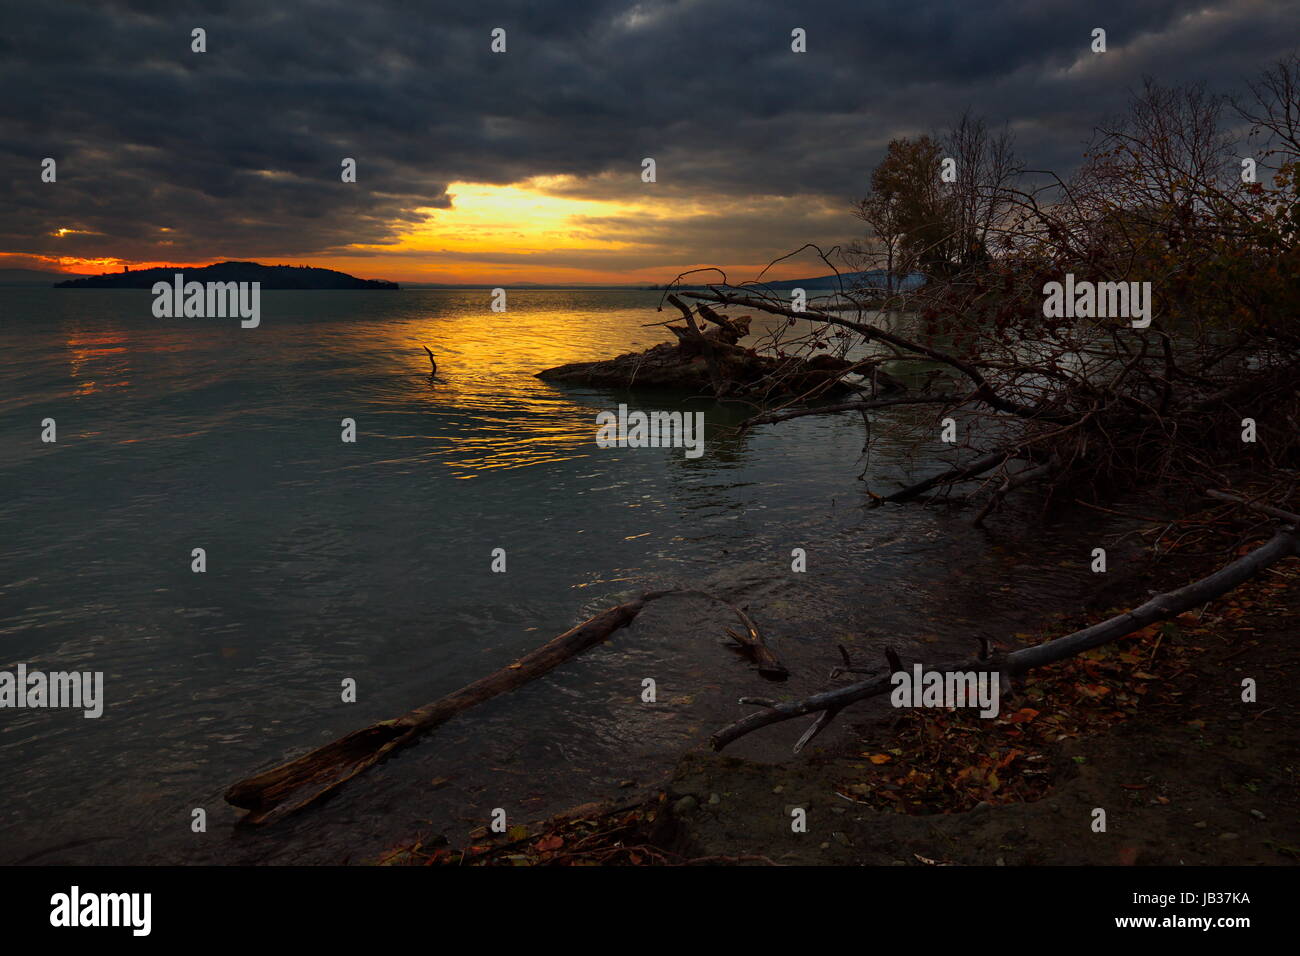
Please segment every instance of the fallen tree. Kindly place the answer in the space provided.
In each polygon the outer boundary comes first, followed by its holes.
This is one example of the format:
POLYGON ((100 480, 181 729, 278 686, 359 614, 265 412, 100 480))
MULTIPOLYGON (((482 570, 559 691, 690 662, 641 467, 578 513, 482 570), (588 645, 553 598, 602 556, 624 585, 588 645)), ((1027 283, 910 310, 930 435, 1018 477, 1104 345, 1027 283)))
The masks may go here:
POLYGON ((674 388, 757 403, 779 397, 792 397, 802 401, 857 392, 875 393, 902 390, 903 383, 879 368, 879 361, 853 362, 825 352, 806 356, 774 354, 738 344, 750 333, 750 316, 728 317, 700 303, 693 309, 674 295, 667 299, 682 311, 685 324, 660 323, 675 335, 676 341, 604 360, 572 363, 543 370, 536 376, 550 382, 600 387, 674 388))
POLYGON ((932 406, 935 422, 958 417, 981 427, 971 434, 995 436, 999 446, 897 490, 871 496, 876 503, 909 501, 931 492, 947 492, 964 483, 983 479, 991 492, 975 521, 981 524, 1016 489, 1038 483, 1050 497, 1064 486, 1099 499, 1128 486, 1222 481, 1221 462, 1237 463, 1241 451, 1264 458, 1265 467, 1285 466, 1300 454, 1293 421, 1300 412, 1300 351, 1274 337, 1247 335, 1238 346, 1252 361, 1223 366, 1227 352, 1213 335, 1188 342, 1180 363, 1173 358, 1170 334, 1153 325, 1148 331, 1079 323, 1066 330, 1050 330, 1049 340, 1034 352, 1006 341, 998 329, 971 329, 975 342, 962 354, 883 327, 880 323, 813 308, 795 310, 775 296, 765 298, 748 289, 720 288, 682 293, 695 301, 764 312, 814 326, 804 341, 824 341, 828 329, 841 330, 860 346, 885 345, 889 353, 870 353, 856 364, 917 362, 934 368, 926 389, 831 403, 808 403, 804 396, 789 395, 742 423, 741 429, 815 415, 886 413, 907 406, 932 406), (1244 443, 1239 434, 1247 419, 1266 438, 1244 443))
MULTIPOLYGON (((1012 679, 1030 670, 1072 657, 1126 636, 1150 624, 1167 620, 1222 596, 1281 559, 1300 554, 1299 516, 1217 491, 1211 496, 1244 504, 1291 521, 1266 542, 1213 574, 1178 589, 1157 596, 1135 609, 1057 639, 1001 655, 987 653, 962 661, 937 664, 926 669, 946 672, 995 671, 1012 679)), ((888 670, 865 680, 782 704, 753 698, 742 698, 742 703, 755 704, 763 708, 711 735, 712 746, 717 750, 761 728, 814 713, 819 715, 793 748, 796 753, 828 726, 842 710, 854 703, 887 693, 894 687, 893 675, 906 669, 897 654, 887 648, 888 670)))
POLYGON ((645 592, 637 598, 605 610, 555 638, 516 661, 448 695, 394 719, 379 722, 345 736, 275 768, 233 784, 223 795, 230 804, 250 811, 241 821, 252 825, 273 822, 317 802, 396 751, 407 746, 460 713, 540 677, 571 658, 608 639, 616 631, 629 625, 647 604, 665 597, 701 597, 726 605, 743 626, 743 633, 729 628, 726 633, 753 659, 761 676, 771 680, 784 680, 789 673, 768 646, 755 622, 742 608, 704 591, 684 588, 645 592))
MULTIPOLYGON (((856 213, 869 229, 861 242, 827 253, 810 244, 768 266, 810 249, 837 275, 832 296, 791 295, 788 282, 732 284, 722 269, 693 269, 673 282, 697 281, 699 272, 717 273, 722 280, 682 290, 681 297, 718 312, 733 307, 786 319, 774 348, 810 356, 833 341, 841 357, 888 363, 889 371, 931 376, 923 388, 909 391, 907 404, 933 405, 935 424, 950 418, 966 427, 960 460, 904 489, 871 495, 876 504, 959 490, 985 521, 1018 487, 1042 489, 1044 497, 1103 499, 1133 486, 1179 490, 1192 498, 1236 465, 1257 473, 1294 468, 1300 460, 1300 335, 1295 328, 1300 297, 1300 55, 1292 54, 1264 73, 1245 102, 1214 96, 1199 86, 1167 88, 1148 78, 1122 114, 1098 126, 1093 143, 1069 176, 1021 167, 1009 131, 998 133, 969 113, 939 142, 928 136, 891 142, 856 213), (936 184, 934 157, 950 157, 962 173, 936 184), (1241 156, 1258 156, 1259 180, 1240 174, 1241 156), (926 278, 917 285, 898 281, 918 273, 926 278)), ((876 440, 892 406, 847 402, 804 408, 798 395, 783 395, 745 423, 750 427, 809 415, 859 412, 876 440)), ((918 416, 908 413, 900 430, 916 441, 918 416)))

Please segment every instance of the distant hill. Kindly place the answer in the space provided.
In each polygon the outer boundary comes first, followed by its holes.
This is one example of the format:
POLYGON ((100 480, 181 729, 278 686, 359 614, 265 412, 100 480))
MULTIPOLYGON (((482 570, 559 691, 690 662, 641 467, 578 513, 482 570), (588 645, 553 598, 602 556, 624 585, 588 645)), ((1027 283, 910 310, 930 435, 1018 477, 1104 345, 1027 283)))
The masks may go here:
POLYGON ((87 277, 56 283, 56 288, 93 288, 150 289, 158 281, 172 282, 175 273, 183 273, 185 282, 260 282, 262 290, 395 290, 400 286, 390 281, 360 279, 337 271, 312 267, 278 265, 268 266, 253 262, 228 261, 198 268, 172 266, 87 277))

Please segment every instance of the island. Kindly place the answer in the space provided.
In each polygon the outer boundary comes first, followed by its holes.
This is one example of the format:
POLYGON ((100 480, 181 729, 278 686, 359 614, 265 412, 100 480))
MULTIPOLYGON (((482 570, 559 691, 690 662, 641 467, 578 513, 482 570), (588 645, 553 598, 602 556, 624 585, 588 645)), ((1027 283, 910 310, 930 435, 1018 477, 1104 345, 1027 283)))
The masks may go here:
POLYGON ((259 282, 262 290, 398 290, 398 284, 387 280, 362 279, 337 271, 314 267, 281 265, 269 266, 254 262, 228 261, 203 267, 169 266, 78 278, 56 283, 54 288, 91 288, 150 289, 159 281, 171 282, 177 272, 183 273, 187 281, 210 282, 259 282))

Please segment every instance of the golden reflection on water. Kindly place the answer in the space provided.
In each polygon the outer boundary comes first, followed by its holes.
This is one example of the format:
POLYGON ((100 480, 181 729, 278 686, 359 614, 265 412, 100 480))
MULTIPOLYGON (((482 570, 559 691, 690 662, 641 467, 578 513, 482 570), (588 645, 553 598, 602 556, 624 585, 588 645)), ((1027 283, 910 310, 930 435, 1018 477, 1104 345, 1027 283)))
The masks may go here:
POLYGON ((125 332, 114 330, 91 333, 76 333, 66 341, 67 353, 70 375, 75 385, 75 394, 79 396, 88 395, 111 388, 126 388, 130 387, 127 336, 125 332))
MULTIPOLYGON (((492 313, 487 307, 486 291, 442 314, 425 312, 406 321, 355 331, 366 338, 364 346, 391 354, 394 374, 424 376, 419 404, 429 413, 422 428, 407 437, 435 445, 434 455, 461 480, 488 472, 523 468, 590 457, 595 449, 595 413, 610 403, 608 399, 551 385, 534 376, 543 369, 572 362, 610 357, 664 340, 662 331, 641 328, 658 317, 652 308, 634 307, 579 315, 564 308, 513 308, 505 313, 492 313), (438 361, 438 381, 429 381, 425 345, 433 349, 438 361)), ((398 403, 415 395, 394 395, 398 403)))
MULTIPOLYGON (((492 313, 490 290, 438 291, 411 290, 396 297, 329 293, 268 293, 263 300, 263 326, 250 333, 204 321, 95 328, 72 325, 63 342, 72 391, 79 397, 132 386, 133 370, 151 381, 161 378, 176 397, 177 433, 159 432, 168 438, 199 434, 214 423, 209 397, 199 397, 204 384, 229 388, 232 378, 239 380, 238 402, 223 410, 251 420, 308 421, 342 395, 362 402, 367 440, 386 442, 369 462, 409 467, 441 466, 443 475, 463 480, 492 473, 601 456, 595 445, 596 414, 622 401, 607 391, 554 386, 534 377, 545 368, 574 362, 608 358, 672 339, 662 328, 645 326, 661 321, 654 293, 630 293, 610 301, 587 292, 508 292, 508 312, 492 313), (439 379, 430 381, 426 345, 437 355, 439 379), (180 399, 186 392, 195 395, 193 408, 180 399)), ((681 395, 637 395, 646 408, 680 408, 681 395)), ((119 440, 144 440, 139 433, 119 440)))

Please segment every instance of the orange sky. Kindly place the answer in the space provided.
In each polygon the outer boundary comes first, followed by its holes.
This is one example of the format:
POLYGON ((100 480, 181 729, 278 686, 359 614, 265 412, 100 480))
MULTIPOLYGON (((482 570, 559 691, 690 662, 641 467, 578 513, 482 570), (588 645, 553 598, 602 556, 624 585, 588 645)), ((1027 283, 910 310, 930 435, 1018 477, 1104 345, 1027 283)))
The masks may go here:
MULTIPOLYGON (((690 240, 674 241, 675 237, 694 230, 701 236, 725 234, 729 217, 740 220, 759 211, 777 215, 789 200, 768 197, 706 203, 666 195, 650 187, 610 190, 607 199, 572 196, 574 181, 565 177, 541 177, 507 186, 457 182, 449 185, 451 208, 415 210, 426 217, 421 224, 399 230, 395 242, 382 245, 360 245, 315 256, 229 254, 193 262, 156 258, 151 261, 113 258, 90 259, 67 256, 0 256, 0 268, 38 268, 86 275, 170 265, 201 266, 217 260, 248 258, 268 264, 306 265, 334 269, 364 278, 382 278, 398 282, 503 285, 519 282, 562 283, 664 284, 684 270, 706 266, 722 266, 734 282, 752 279, 775 257, 789 251, 777 237, 757 255, 732 254, 732 258, 753 260, 720 262, 709 256, 726 255, 727 242, 696 241, 702 248, 692 249, 690 240)), ((825 274, 822 264, 802 257, 766 273, 773 279, 825 274)), ((752 239, 754 230, 739 224, 735 231, 752 239)), ((795 219, 809 206, 806 200, 791 212, 795 219)), ((845 221, 845 214, 827 209, 826 213, 845 221)), ((718 281, 716 272, 699 281, 718 281)))

